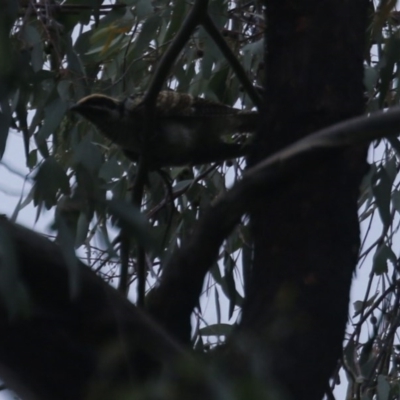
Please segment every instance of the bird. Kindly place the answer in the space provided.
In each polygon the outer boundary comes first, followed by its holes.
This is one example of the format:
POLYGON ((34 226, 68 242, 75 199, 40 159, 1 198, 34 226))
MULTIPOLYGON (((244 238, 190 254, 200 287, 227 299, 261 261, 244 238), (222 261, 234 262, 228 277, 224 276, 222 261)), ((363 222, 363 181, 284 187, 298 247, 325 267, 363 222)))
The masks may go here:
MULTIPOLYGON (((223 161, 244 156, 248 153, 250 144, 248 140, 241 143, 232 141, 232 134, 253 134, 257 128, 260 115, 255 111, 240 110, 217 102, 194 96, 189 94, 166 90, 159 93, 156 100, 154 109, 153 130, 146 139, 145 154, 147 164, 154 168, 204 164, 223 161)), ((79 101, 69 109, 79 114, 97 127, 102 134, 120 147, 129 159, 137 161, 144 150, 143 142, 146 123, 145 107, 143 105, 144 94, 131 95, 121 100, 101 94, 90 94, 79 101)))

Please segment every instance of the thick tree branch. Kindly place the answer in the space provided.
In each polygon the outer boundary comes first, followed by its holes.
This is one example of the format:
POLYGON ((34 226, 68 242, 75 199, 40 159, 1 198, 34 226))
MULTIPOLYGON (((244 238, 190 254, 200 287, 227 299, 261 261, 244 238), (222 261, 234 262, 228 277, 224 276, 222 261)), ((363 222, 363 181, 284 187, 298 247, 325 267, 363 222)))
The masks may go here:
MULTIPOLYGON (((82 373, 88 379, 92 375, 102 343, 115 340, 121 341, 121 332, 127 340, 124 345, 128 347, 134 342, 140 343, 141 348, 146 348, 159 362, 167 362, 182 353, 180 349, 136 308, 81 263, 80 268, 82 290, 77 299, 70 304, 68 282, 68 271, 57 246, 40 236, 26 229, 1 220, 0 227, 6 231, 15 244, 19 260, 21 278, 29 290, 35 305, 32 319, 23 322, 9 322, 3 310, 0 314, 2 325, 0 332, 0 356, 2 376, 9 377, 17 392, 22 384, 47 398, 47 390, 51 390, 52 396, 59 390, 65 391, 65 382, 55 382, 51 388, 46 388, 37 374, 43 373, 43 366, 39 360, 33 360, 30 352, 40 348, 41 324, 45 323, 46 330, 55 327, 69 340, 61 346, 69 346, 70 341, 82 343, 98 350, 88 353, 82 349, 75 352, 70 348, 67 352, 74 364, 81 356, 86 361, 79 364, 85 369, 75 369, 80 376, 76 381, 77 386, 82 385, 82 373), (24 366, 33 362, 35 367, 25 370, 24 366), (36 338, 34 342, 26 342, 29 336, 36 338), (25 341, 26 346, 21 347, 21 341, 25 341)), ((173 258, 165 270, 161 283, 153 299, 151 309, 167 327, 173 333, 187 341, 190 334, 189 316, 198 299, 205 273, 217 257, 220 245, 246 211, 250 200, 260 187, 272 190, 287 181, 313 167, 307 163, 309 155, 325 148, 338 147, 361 143, 395 134, 400 123, 400 109, 392 110, 353 119, 322 130, 278 153, 246 172, 243 179, 213 205, 199 222, 193 236, 173 258), (159 316, 162 312, 168 315, 168 322, 159 316)), ((47 338, 42 345, 50 351, 61 351, 60 342, 51 347, 47 338)), ((64 357, 54 369, 61 370, 69 363, 64 357)), ((68 381, 73 394, 79 392, 80 388, 71 386, 72 379, 68 381)), ((40 358, 45 358, 46 350, 39 350, 40 358)))
MULTIPOLYGON (((35 398, 46 399, 79 399, 89 383, 94 385, 98 382, 104 384, 104 377, 109 377, 111 385, 127 384, 137 376, 145 376, 152 373, 153 369, 161 367, 184 355, 179 346, 144 314, 83 264, 79 262, 80 285, 81 289, 77 298, 71 300, 68 282, 68 269, 58 246, 37 234, 27 229, 2 219, 0 223, 0 229, 7 234, 14 248, 18 265, 2 265, 2 269, 17 267, 21 281, 28 291, 30 310, 28 317, 9 319, 3 301, 0 307, 0 374, 17 393, 23 391, 35 393, 35 398), (116 353, 121 352, 124 356, 118 359, 117 363, 105 363, 111 345, 116 353), (142 364, 137 357, 138 352, 145 355, 150 364, 142 364)), ((12 249, 3 249, 1 262, 5 262, 4 252, 12 249)))
POLYGON ((174 255, 165 268, 158 288, 151 294, 150 311, 173 335, 188 343, 190 336, 190 316, 199 299, 205 275, 216 260, 223 241, 233 230, 248 209, 249 204, 260 189, 272 192, 279 185, 287 184, 316 166, 309 163, 310 156, 325 150, 367 143, 374 140, 394 135, 399 132, 400 122, 400 107, 386 111, 350 119, 321 130, 299 141, 266 159, 245 172, 242 180, 212 205, 198 223, 191 238, 174 255))

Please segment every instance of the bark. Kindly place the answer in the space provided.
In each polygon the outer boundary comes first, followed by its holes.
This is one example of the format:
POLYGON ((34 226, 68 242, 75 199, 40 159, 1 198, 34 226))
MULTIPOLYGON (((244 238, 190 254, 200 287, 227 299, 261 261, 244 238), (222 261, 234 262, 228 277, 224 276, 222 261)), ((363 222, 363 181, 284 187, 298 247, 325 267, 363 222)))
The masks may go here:
MULTIPOLYGON (((10 245, 8 249, 2 248, 2 262, 7 261, 7 251, 15 252, 16 262, 11 268, 18 268, 19 278, 29 296, 29 307, 27 311, 11 318, 3 301, 0 308, 0 374, 10 388, 14 389, 24 399, 81 399, 92 390, 100 391, 97 398, 106 393, 144 379, 149 372, 171 363, 177 357, 183 354, 179 346, 143 313, 83 264, 79 263, 78 295, 71 300, 68 267, 58 246, 33 232, 4 220, 0 220, 0 231, 7 234, 10 245)), ((12 303, 23 305, 16 297, 12 303)), ((2 263, 2 269, 11 267, 2 263)))
MULTIPOLYGON (((329 379, 340 356, 348 314, 349 294, 353 272, 356 265, 359 246, 359 225, 357 215, 357 201, 361 179, 366 170, 366 146, 322 151, 309 157, 307 169, 273 192, 261 191, 251 204, 251 227, 254 240, 254 257, 252 273, 240 327, 229 344, 234 347, 252 351, 258 354, 259 373, 266 379, 271 379, 296 399, 321 399, 328 386, 329 379)), ((256 140, 250 161, 250 165, 320 128, 363 113, 363 62, 367 0, 288 1, 266 0, 267 11, 266 56, 266 101, 263 126, 256 140)))

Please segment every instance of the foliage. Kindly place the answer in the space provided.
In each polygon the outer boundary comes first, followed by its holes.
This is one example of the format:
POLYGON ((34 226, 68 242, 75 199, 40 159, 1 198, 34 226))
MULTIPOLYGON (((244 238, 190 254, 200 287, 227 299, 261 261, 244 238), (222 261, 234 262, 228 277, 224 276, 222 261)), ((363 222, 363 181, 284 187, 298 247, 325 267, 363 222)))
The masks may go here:
MULTIPOLYGON (((241 176, 244 166, 243 160, 199 167, 170 168, 163 174, 151 172, 147 182, 141 211, 148 219, 149 225, 128 202, 137 166, 129 162, 115 145, 105 140, 92 125, 68 113, 69 106, 90 93, 102 93, 116 97, 146 91, 158 62, 177 32, 190 8, 189 2, 157 0, 129 0, 111 5, 105 2, 68 0, 62 3, 8 0, 0 21, 0 156, 4 151, 9 130, 21 132, 21 151, 25 150, 27 167, 34 172, 31 193, 16 205, 14 219, 22 208, 32 203, 37 207, 37 219, 43 208, 55 210, 57 237, 68 255, 73 247, 86 252, 85 260, 104 279, 110 282, 118 281, 120 274, 118 228, 129 225, 130 241, 129 277, 132 297, 135 291, 137 248, 134 243, 145 245, 148 272, 146 291, 156 282, 162 266, 193 228, 195 222, 207 205, 241 176)), ((354 305, 355 310, 340 367, 346 372, 351 398, 397 398, 399 389, 399 342, 396 335, 400 308, 397 233, 399 225, 400 189, 398 174, 400 162, 400 143, 396 137, 376 143, 371 153, 372 166, 361 190, 360 218, 365 228, 359 265, 368 268, 366 260, 372 264, 366 291, 354 305), (382 231, 376 236, 377 225, 382 231)), ((169 74, 164 87, 249 109, 253 106, 230 66, 210 36, 200 26, 187 42, 169 74)), ((201 308, 195 315, 197 321, 194 339, 199 349, 205 340, 225 337, 232 327, 225 322, 238 316, 243 294, 243 283, 251 257, 248 233, 244 222, 226 241, 220 252, 220 264, 213 267, 205 288, 205 298, 215 301, 215 321, 211 321, 201 308), (226 297, 229 307, 222 307, 221 299, 226 297)), ((388 0, 372 11, 366 53, 365 80, 368 112, 398 105, 400 98, 399 80, 400 48, 399 12, 393 11, 396 2, 388 0)), ((262 85, 263 67, 263 31, 265 27, 261 6, 256 0, 251 2, 211 0, 209 13, 254 84, 262 85)))
MULTIPOLYGON (((396 332, 398 324, 399 312, 398 247, 395 243, 399 225, 398 208, 399 179, 398 174, 399 166, 400 144, 396 136, 374 143, 370 151, 371 168, 362 185, 359 203, 359 212, 363 235, 358 267, 366 285, 364 293, 359 290, 355 295, 354 311, 348 328, 343 357, 338 369, 343 368, 348 381, 347 398, 367 398, 391 399, 398 397, 399 370, 398 365, 398 340, 396 332)), ((399 104, 399 95, 398 74, 400 49, 399 44, 399 13, 393 9, 397 3, 392 1, 382 1, 370 15, 369 43, 365 67, 365 82, 368 112, 395 106, 399 104)), ((337 385, 339 381, 335 381, 332 386, 337 385)))
MULTIPOLYGON (((74 247, 86 251, 85 261, 107 281, 117 282, 120 274, 118 255, 121 249, 121 242, 117 236, 119 227, 130 223, 130 239, 129 279, 131 286, 131 297, 135 297, 137 243, 146 245, 148 274, 146 291, 156 282, 161 268, 173 251, 191 231, 195 221, 209 203, 241 176, 244 165, 243 160, 198 167, 171 168, 163 174, 150 172, 144 194, 142 212, 148 218, 150 225, 135 216, 137 212, 129 202, 137 166, 128 161, 117 147, 103 138, 91 124, 68 112, 68 108, 81 98, 91 93, 102 93, 119 98, 146 90, 158 62, 182 24, 191 6, 186 2, 136 0, 114 5, 69 0, 63 3, 46 2, 46 6, 29 1, 16 7, 10 4, 4 16, 3 38, 7 36, 6 26, 13 26, 8 48, 3 48, 0 86, 2 110, 0 125, 0 148, 4 150, 9 129, 21 132, 25 147, 27 168, 34 174, 32 192, 15 207, 14 219, 22 208, 31 203, 37 208, 37 219, 43 209, 55 209, 55 228, 68 260, 74 247)), ((188 41, 169 74, 164 87, 232 105, 253 106, 230 66, 204 28, 199 27, 188 41)), ((242 6, 238 3, 216 0, 210 2, 209 13, 233 52, 241 61, 248 75, 255 84, 262 85, 263 20, 261 5, 256 2, 242 6)), ((227 296, 229 303, 228 316, 217 312, 216 325, 205 326, 201 309, 197 315, 196 342, 202 335, 205 339, 213 332, 223 337, 227 330, 220 322, 232 317, 242 301, 241 274, 237 264, 249 265, 249 251, 241 252, 249 242, 247 230, 243 224, 226 242, 220 253, 221 264, 213 268, 205 289, 207 293, 212 292, 218 311, 221 296, 227 296)), ((71 261, 71 276, 75 267, 71 261)))

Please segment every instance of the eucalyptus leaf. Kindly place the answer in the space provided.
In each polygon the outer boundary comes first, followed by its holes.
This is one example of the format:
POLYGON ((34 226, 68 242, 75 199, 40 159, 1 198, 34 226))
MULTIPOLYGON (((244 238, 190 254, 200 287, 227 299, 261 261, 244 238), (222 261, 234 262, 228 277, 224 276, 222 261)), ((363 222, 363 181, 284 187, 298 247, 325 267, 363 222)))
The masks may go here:
POLYGON ((375 182, 372 187, 372 189, 378 208, 380 216, 385 227, 390 224, 391 220, 390 203, 391 199, 392 179, 388 175, 384 168, 380 168, 377 173, 375 177, 375 182))
POLYGON ((232 325, 222 323, 218 323, 218 324, 209 325, 199 330, 199 334, 202 336, 229 336, 232 331, 234 326, 232 325))
POLYGON ((221 309, 219 297, 219 293, 217 288, 215 286, 214 290, 215 302, 215 308, 216 312, 217 322, 219 325, 221 322, 221 309))
POLYGON ((7 101, 3 100, 0 104, 1 109, 0 112, 0 161, 3 156, 6 146, 6 144, 10 128, 11 120, 11 110, 7 101))
POLYGON ((386 98, 388 91, 390 88, 390 83, 392 79, 393 73, 395 66, 400 60, 400 36, 398 32, 389 37, 384 48, 384 53, 383 58, 380 63, 380 74, 379 97, 379 101, 380 107, 382 107, 386 98))
POLYGON ((23 35, 24 39, 30 44, 31 48, 31 60, 32 66, 34 71, 37 72, 41 70, 44 62, 43 45, 42 37, 38 30, 39 27, 35 26, 32 22, 31 24, 25 25, 23 29, 23 35))
POLYGON ((364 69, 364 84, 368 92, 368 93, 372 94, 375 88, 379 78, 379 74, 376 68, 375 67, 365 66, 364 69))
POLYGON ((27 166, 31 169, 33 169, 37 164, 38 160, 37 149, 30 150, 27 162, 27 166))
POLYGON ((136 57, 142 56, 147 50, 150 44, 154 38, 155 34, 160 27, 162 22, 161 18, 157 15, 153 15, 145 20, 142 26, 141 32, 139 34, 135 42, 135 46, 133 51, 136 57))
POLYGON ((85 212, 81 212, 80 211, 79 216, 77 223, 76 235, 74 244, 76 249, 77 248, 84 244, 87 238, 87 235, 89 230, 90 222, 85 212))
POLYGON ((101 178, 105 180, 105 181, 109 181, 115 178, 120 178, 123 174, 123 170, 122 166, 118 163, 116 156, 112 157, 106 162, 102 164, 99 173, 99 178, 101 178))
POLYGON ((387 261, 390 260, 394 265, 397 261, 397 258, 393 251, 387 245, 383 244, 379 246, 373 258, 373 271, 376 275, 380 275, 388 272, 388 265, 387 261))
POLYGON ((67 110, 67 103, 60 98, 58 97, 45 107, 44 111, 45 115, 43 127, 39 131, 36 138, 37 142, 44 142, 58 127, 67 110))
POLYGON ((71 71, 75 72, 79 76, 85 77, 86 76, 85 69, 83 64, 72 45, 72 39, 68 37, 67 44, 67 50, 66 54, 68 67, 71 71))
POLYGON ((388 400, 390 397, 390 391, 391 387, 386 376, 380 374, 379 376, 378 374, 377 385, 377 400, 388 400))
POLYGON ((181 26, 183 20, 186 15, 187 6, 189 6, 183 1, 176 1, 178 2, 174 2, 173 7, 172 16, 171 14, 170 22, 168 26, 168 29, 164 38, 164 43, 168 43, 175 35, 181 26))
POLYGON ((399 190, 395 190, 392 194, 392 203, 395 210, 399 213, 400 213, 400 192, 399 190))
POLYGON ((109 200, 107 204, 109 211, 113 216, 117 218, 119 226, 130 233, 141 245, 148 249, 155 249, 156 244, 146 217, 135 207, 131 204, 122 200, 109 200))
POLYGON ((52 157, 48 157, 39 168, 34 178, 35 183, 34 188, 34 204, 44 203, 45 207, 49 209, 57 203, 57 198, 59 194, 69 194, 70 190, 68 178, 64 170, 58 162, 52 157))
POLYGON ((153 9, 152 2, 149 0, 137 0, 133 3, 135 3, 135 8, 136 14, 139 19, 139 20, 143 19, 153 13, 153 9))
POLYGON ((100 151, 97 146, 93 144, 91 135, 86 135, 76 148, 75 150, 73 159, 75 164, 80 164, 86 168, 89 172, 93 174, 101 168, 102 164, 102 155, 100 151))
POLYGON ((68 270, 69 286, 70 295, 71 299, 75 298, 79 295, 80 291, 81 284, 80 273, 80 267, 75 253, 74 238, 63 218, 59 216, 56 221, 57 231, 58 232, 57 239, 59 246, 68 270))
POLYGON ((226 292, 225 293, 229 300, 229 305, 228 316, 229 320, 232 317, 236 303, 236 294, 237 294, 235 282, 233 274, 235 266, 235 262, 231 256, 225 253, 224 261, 225 275, 223 279, 225 283, 226 292))
POLYGON ((356 344, 352 338, 347 344, 344 349, 344 353, 343 356, 346 367, 352 373, 351 376, 357 377, 359 373, 359 372, 356 349, 356 344))

